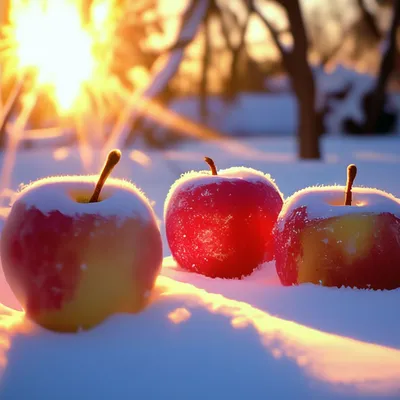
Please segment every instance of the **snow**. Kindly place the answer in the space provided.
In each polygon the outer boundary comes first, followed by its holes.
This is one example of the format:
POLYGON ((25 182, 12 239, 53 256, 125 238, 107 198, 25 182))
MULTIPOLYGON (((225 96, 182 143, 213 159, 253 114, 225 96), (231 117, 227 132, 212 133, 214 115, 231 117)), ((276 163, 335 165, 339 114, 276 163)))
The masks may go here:
MULTIPOLYGON (((343 131, 343 121, 348 118, 361 123, 364 118, 361 102, 363 97, 373 86, 375 82, 375 77, 367 73, 363 73, 346 67, 342 65, 337 65, 331 70, 327 71, 320 67, 313 67, 313 71, 316 85, 316 106, 318 110, 322 110, 327 106, 329 107, 325 119, 326 132, 330 133, 337 134, 343 131), (345 97, 340 99, 330 98, 335 92, 339 92, 344 90, 350 88, 349 92, 345 97)), ((268 79, 266 83, 266 87, 280 94, 280 96, 289 96, 285 93, 291 90, 290 82, 286 76, 283 77, 268 79)), ((293 105, 289 105, 289 100, 287 97, 286 102, 286 106, 282 105, 286 109, 284 126, 288 126, 288 120, 294 119, 292 123, 294 125, 297 119, 292 110, 293 105)))
POLYGON ((306 207, 307 211, 307 216, 310 220, 331 218, 352 214, 379 214, 388 212, 400 218, 400 200, 395 197, 391 194, 375 188, 353 187, 352 191, 353 195, 352 200, 352 206, 343 206, 344 200, 345 187, 337 185, 335 186, 314 186, 302 189, 291 196, 286 201, 279 217, 277 226, 279 231, 282 231, 284 224, 284 219, 299 207, 306 207))
MULTIPOLYGON (((207 108, 209 112, 207 120, 207 125, 224 133, 228 133, 236 136, 247 135, 258 135, 269 134, 274 135, 293 134, 296 129, 296 119, 297 107, 295 99, 292 94, 282 93, 275 95, 255 94, 245 93, 239 95, 234 101, 228 104, 220 96, 209 96, 207 108), (284 118, 281 116, 284 109, 284 118)), ((200 100, 195 97, 187 97, 173 100, 169 105, 169 109, 173 112, 190 119, 201 124, 202 120, 200 113, 200 100)), ((163 127, 158 129, 162 131, 163 127)))
POLYGON ((45 214, 58 210, 64 215, 73 216, 78 216, 84 214, 93 214, 102 217, 109 217, 114 216, 121 220, 128 218, 139 218, 145 221, 150 221, 154 219, 154 213, 147 198, 136 186, 125 180, 109 178, 103 188, 100 195, 100 201, 91 203, 87 202, 94 190, 98 176, 63 176, 49 177, 37 180, 26 186, 14 197, 15 204, 23 203, 29 208, 35 208, 45 214), (84 202, 78 201, 79 198, 85 198, 84 202))
POLYGON ((320 104, 329 104, 331 110, 327 114, 325 121, 327 132, 336 133, 340 132, 344 129, 343 125, 343 121, 350 118, 359 123, 364 122, 364 113, 362 109, 362 99, 373 87, 375 80, 374 76, 368 74, 364 74, 338 65, 333 72, 327 74, 323 72, 317 75, 317 85, 320 98, 320 104), (347 85, 351 86, 351 89, 346 97, 342 99, 328 99, 329 94, 336 90, 344 89, 347 85))
MULTIPOLYGON (((93 330, 72 334, 58 334, 47 331, 26 320, 21 312, 7 307, 19 308, 17 303, 0 273, 0 361, 0 398, 5 400, 22 399, 66 399, 77 398, 110 399, 149 398, 200 399, 311 399, 400 398, 400 321, 397 317, 400 291, 377 291, 329 288, 308 284, 295 287, 281 287, 273 263, 266 264, 243 281, 211 279, 181 270, 169 256, 168 248, 165 244, 163 268, 152 295, 152 301, 146 310, 136 315, 115 315, 93 330)), ((400 141, 399 137, 363 139, 325 137, 322 142, 325 161, 296 161, 296 141, 291 137, 280 138, 259 138, 228 142, 186 142, 165 152, 140 148, 134 149, 147 155, 150 162, 141 162, 142 158, 130 157, 130 150, 124 151, 120 163, 113 173, 114 177, 129 179, 144 190, 154 205, 157 216, 162 217, 165 198, 172 184, 186 171, 204 169, 203 155, 211 156, 221 170, 236 165, 245 165, 272 175, 280 189, 287 197, 306 186, 341 184, 346 180, 346 168, 349 163, 356 163, 358 168, 357 185, 376 187, 400 197, 398 178, 400 171, 398 152, 400 141)), ((19 185, 48 175, 87 173, 76 149, 70 149, 66 157, 59 158, 47 148, 20 152, 12 174, 10 188, 2 194, 4 203, 19 189, 19 185)), ((5 204, 0 214, 5 217, 9 209, 5 204)), ((161 222, 165 243, 164 226, 161 222)))
MULTIPOLYGON (((207 100, 207 109, 209 113, 207 120, 207 125, 223 133, 238 136, 263 136, 267 134, 273 136, 292 135, 296 132, 297 120, 297 101, 291 92, 290 81, 286 77, 269 78, 264 85, 271 93, 240 93, 233 102, 228 103, 218 96, 209 96, 207 100)), ((327 133, 338 135, 344 130, 343 122, 347 119, 352 119, 360 124, 364 119, 361 101, 363 97, 373 86, 376 79, 370 74, 359 72, 338 64, 332 71, 326 71, 318 67, 313 68, 316 85, 316 106, 318 110, 328 107, 324 123, 327 133), (344 98, 336 99, 331 94, 342 91, 350 86, 349 93, 344 98)), ((170 101, 169 110, 199 123, 203 123, 200 111, 200 101, 198 97, 184 97, 170 101)), ((386 107, 396 112, 400 116, 400 96, 391 93, 386 107)), ((156 130, 160 136, 165 128, 159 125, 156 130)), ((400 132, 400 117, 395 128, 395 132, 400 132)))

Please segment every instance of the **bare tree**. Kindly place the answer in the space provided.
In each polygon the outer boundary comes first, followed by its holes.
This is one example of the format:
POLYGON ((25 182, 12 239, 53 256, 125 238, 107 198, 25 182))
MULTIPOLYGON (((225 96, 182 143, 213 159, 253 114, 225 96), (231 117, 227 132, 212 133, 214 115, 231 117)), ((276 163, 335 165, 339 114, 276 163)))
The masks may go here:
POLYGON ((203 122, 207 122, 208 116, 207 98, 208 92, 208 83, 209 69, 211 61, 211 30, 212 8, 210 5, 205 16, 203 25, 204 35, 204 45, 202 61, 202 75, 201 77, 199 94, 200 100, 200 115, 203 121, 203 122))
POLYGON ((387 36, 378 76, 374 87, 367 97, 366 108, 366 116, 365 131, 368 133, 376 131, 379 117, 381 116, 384 110, 386 89, 391 74, 395 65, 397 50, 397 37, 398 27, 400 23, 400 1, 395 1, 393 4, 393 15, 390 29, 387 36))
POLYGON ((308 16, 307 23, 309 38, 312 48, 312 50, 318 57, 320 67, 325 68, 335 61, 339 55, 346 42, 345 38, 352 34, 353 24, 345 24, 345 12, 343 11, 341 6, 334 2, 331 2, 323 7, 314 7, 310 12, 308 16), (326 28, 328 24, 335 27, 338 33, 332 35, 331 29, 326 28))
POLYGON ((220 20, 222 34, 224 38, 227 47, 231 54, 231 59, 229 71, 229 78, 226 87, 226 98, 231 99, 237 95, 239 87, 239 72, 241 56, 246 50, 246 46, 245 39, 250 20, 251 13, 248 10, 244 23, 241 24, 235 14, 226 9, 217 6, 220 20), (239 39, 236 44, 232 39, 231 32, 238 32, 239 39), (230 21, 232 23, 228 23, 228 16, 230 21))
POLYGON ((104 146, 106 152, 115 147, 123 147, 129 141, 133 141, 132 132, 132 127, 137 120, 145 113, 145 109, 149 102, 158 96, 166 89, 171 80, 177 72, 184 56, 184 50, 194 39, 204 19, 209 7, 209 0, 191 0, 188 5, 183 16, 181 25, 175 43, 168 48, 164 54, 160 55, 152 69, 152 78, 147 86, 133 93, 131 98, 126 107, 121 113, 112 131, 110 136, 104 146))
POLYGON ((280 53, 283 65, 287 72, 297 99, 298 105, 298 127, 299 157, 305 159, 319 159, 321 156, 317 113, 315 105, 316 97, 315 83, 312 71, 308 62, 308 53, 309 45, 305 25, 299 0, 276 0, 285 9, 293 39, 293 44, 291 49, 287 48, 282 42, 280 38, 280 33, 263 13, 256 2, 252 1, 250 5, 252 11, 260 17, 264 24, 271 34, 272 38, 280 53))
POLYGON ((380 40, 382 37, 382 33, 379 28, 375 18, 368 8, 365 2, 365 0, 357 0, 357 4, 361 12, 363 22, 364 21, 365 22, 369 29, 372 34, 376 40, 380 40))

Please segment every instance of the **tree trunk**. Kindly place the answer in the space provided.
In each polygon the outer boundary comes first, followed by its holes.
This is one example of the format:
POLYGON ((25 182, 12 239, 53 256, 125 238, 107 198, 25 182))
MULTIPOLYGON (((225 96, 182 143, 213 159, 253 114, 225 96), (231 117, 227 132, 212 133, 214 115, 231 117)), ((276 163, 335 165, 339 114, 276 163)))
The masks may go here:
POLYGON ((304 65, 296 64, 291 75, 292 83, 298 104, 298 109, 297 113, 298 119, 297 136, 298 140, 299 156, 302 159, 318 159, 321 157, 319 141, 320 134, 317 123, 318 118, 315 106, 316 95, 313 75, 308 63, 301 63, 304 65))
POLYGON ((286 9, 293 39, 293 48, 283 59, 286 68, 296 95, 298 104, 298 128, 299 156, 303 159, 321 159, 320 144, 320 132, 318 131, 316 105, 315 100, 316 96, 314 79, 312 71, 308 62, 308 39, 299 0, 282 0, 281 3, 286 9))
POLYGON ((246 35, 250 19, 250 13, 249 13, 243 25, 239 27, 240 32, 240 37, 239 42, 236 46, 232 46, 232 57, 230 65, 230 76, 227 89, 227 94, 229 99, 234 99, 240 91, 239 78, 240 80, 240 62, 243 55, 246 55, 246 59, 248 57, 246 52, 245 43, 246 35))
POLYGON ((206 124, 208 120, 208 102, 207 104, 208 96, 208 78, 209 70, 211 59, 211 34, 210 30, 211 20, 210 21, 211 14, 210 7, 206 14, 204 21, 204 51, 202 61, 202 75, 200 83, 199 92, 199 101, 200 115, 202 122, 206 124))
POLYGON ((387 84, 396 62, 397 46, 397 32, 400 21, 400 1, 395 1, 393 7, 394 8, 392 21, 390 31, 386 40, 386 49, 382 57, 378 78, 375 86, 371 93, 366 106, 366 114, 365 132, 370 133, 375 132, 377 127, 378 121, 383 112, 385 103, 385 96, 387 84))

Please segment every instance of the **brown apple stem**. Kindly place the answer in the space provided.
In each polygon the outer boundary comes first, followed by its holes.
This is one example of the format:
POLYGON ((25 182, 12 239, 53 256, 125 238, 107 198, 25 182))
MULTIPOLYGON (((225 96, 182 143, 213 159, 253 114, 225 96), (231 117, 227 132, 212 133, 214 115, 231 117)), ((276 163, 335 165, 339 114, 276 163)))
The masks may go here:
POLYGON ((116 149, 110 152, 107 159, 95 188, 94 192, 89 201, 89 203, 98 202, 101 191, 107 179, 116 165, 117 165, 120 160, 121 156, 120 150, 116 149))
POLYGON ((218 175, 217 170, 217 169, 214 162, 211 158, 207 157, 204 157, 204 161, 209 165, 212 175, 218 175))
POLYGON ((352 164, 350 164, 347 168, 347 180, 345 196, 345 205, 347 206, 351 206, 352 204, 352 187, 357 174, 357 169, 356 165, 352 164))

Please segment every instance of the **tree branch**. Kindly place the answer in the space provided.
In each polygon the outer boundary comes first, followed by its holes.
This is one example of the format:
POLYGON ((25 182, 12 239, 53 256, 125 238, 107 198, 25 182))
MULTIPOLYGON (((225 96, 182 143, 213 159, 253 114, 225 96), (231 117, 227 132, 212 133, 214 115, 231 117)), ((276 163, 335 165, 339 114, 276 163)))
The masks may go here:
POLYGON ((374 90, 373 89, 369 110, 367 110, 367 118, 365 129, 366 133, 371 133, 376 130, 380 114, 383 110, 385 101, 385 96, 387 84, 395 64, 397 49, 397 33, 400 22, 400 1, 396 0, 393 6, 393 15, 390 30, 388 33, 386 41, 386 48, 382 56, 378 78, 374 90))
POLYGON ((199 93, 200 103, 200 114, 203 120, 203 122, 207 120, 208 114, 207 100, 208 82, 208 76, 211 58, 211 34, 210 30, 211 24, 211 10, 212 9, 208 8, 204 20, 204 51, 202 61, 202 75, 200 83, 199 93))
POLYGON ((9 121, 19 99, 26 81, 26 77, 25 76, 17 81, 7 99, 7 100, 3 106, 0 111, 0 148, 4 143, 5 129, 8 122, 9 121))
POLYGON ((227 88, 227 93, 228 97, 232 97, 236 93, 237 89, 237 81, 240 57, 240 55, 243 50, 245 43, 246 35, 250 19, 251 14, 249 11, 247 14, 246 19, 243 25, 238 25, 237 27, 239 31, 239 42, 235 46, 230 39, 229 32, 229 28, 226 23, 224 16, 224 10, 220 7, 218 7, 223 35, 227 45, 232 54, 231 66, 230 67, 229 82, 227 88))
POLYGON ((368 9, 364 1, 365 0, 357 0, 357 3, 362 15, 363 20, 365 21, 367 25, 374 37, 378 40, 382 39, 382 34, 378 27, 377 23, 373 15, 368 9))
POLYGON ((249 2, 249 12, 254 14, 258 16, 263 23, 264 25, 270 33, 273 40, 281 55, 283 60, 285 60, 289 57, 291 53, 287 50, 285 48, 282 44, 279 38, 279 33, 266 17, 264 15, 261 10, 259 10, 255 3, 257 2, 254 0, 249 2))
MULTIPOLYGON (((337 44, 330 50, 329 54, 325 54, 322 58, 321 63, 320 61, 321 66, 325 67, 340 51, 342 49, 345 42, 344 40, 339 40, 337 44)), ((350 33, 352 29, 354 29, 353 25, 352 25, 346 29, 342 35, 345 38, 350 33)))
MULTIPOLYGON (((146 111, 143 103, 149 104, 149 100, 163 92, 178 70, 184 55, 184 48, 180 47, 168 53, 159 57, 153 66, 152 73, 153 78, 147 86, 134 92, 126 107, 121 113, 112 131, 108 140, 105 144, 104 149, 107 152, 113 148, 117 147, 122 148, 128 139, 131 128, 136 120, 146 111)), ((208 9, 210 1, 206 0, 197 1, 192 0, 189 4, 179 32, 177 42, 185 42, 190 43, 195 37, 208 9)))

